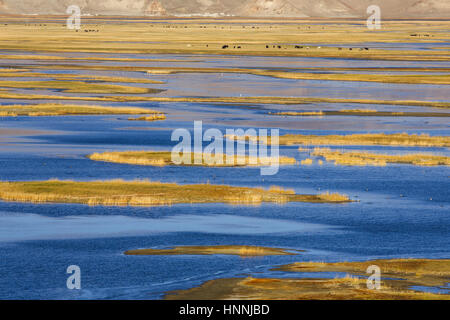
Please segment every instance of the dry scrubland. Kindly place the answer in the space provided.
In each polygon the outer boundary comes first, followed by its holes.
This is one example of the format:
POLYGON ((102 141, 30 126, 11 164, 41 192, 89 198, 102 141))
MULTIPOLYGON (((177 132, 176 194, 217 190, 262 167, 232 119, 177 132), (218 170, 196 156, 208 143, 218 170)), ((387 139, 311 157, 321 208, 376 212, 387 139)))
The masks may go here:
POLYGON ((73 115, 97 115, 120 114, 152 114, 153 117, 165 116, 158 111, 144 108, 126 107, 107 107, 83 105, 67 105, 46 103, 48 104, 13 105, 6 105, 0 106, 0 116, 50 116, 73 115))
POLYGON ((143 249, 129 250, 123 253, 126 255, 213 255, 217 254, 226 255, 236 255, 245 257, 258 256, 283 255, 293 255, 294 253, 289 252, 284 249, 278 248, 256 246, 236 245, 218 245, 216 246, 180 246, 168 249, 143 249))
MULTIPOLYGON (((404 133, 386 134, 382 133, 372 134, 367 134, 332 135, 312 135, 290 134, 284 135, 279 137, 279 144, 282 145, 374 145, 397 146, 435 147, 450 147, 450 137, 444 136, 431 136, 427 134, 410 134, 404 133)), ((249 139, 257 141, 259 137, 227 136, 227 138, 232 139, 244 140, 249 139)), ((271 144, 270 136, 265 140, 260 142, 271 144)))
POLYGON ((171 183, 152 182, 143 180, 129 181, 117 180, 84 182, 49 180, 47 181, 12 182, 0 182, 0 199, 6 201, 44 203, 75 203, 91 205, 120 206, 139 206, 170 205, 180 203, 223 203, 256 205, 266 202, 282 203, 293 202, 305 202, 332 203, 349 202, 350 200, 347 196, 336 194, 298 195, 292 190, 287 190, 277 187, 273 187, 268 190, 257 188, 235 187, 223 185, 200 184, 190 185, 182 185, 171 183))
POLYGON ((276 271, 299 272, 325 272, 340 272, 348 275, 332 279, 318 278, 293 279, 279 278, 238 278, 211 280, 196 288, 171 292, 166 295, 166 299, 284 299, 292 300, 329 299, 341 300, 376 299, 398 300, 417 299, 450 299, 449 295, 420 292, 410 289, 411 286, 445 286, 450 276, 450 260, 406 259, 395 259, 391 260, 377 260, 362 262, 325 263, 305 262, 288 265, 275 269, 276 271), (357 278, 356 276, 368 277, 366 271, 369 265, 378 265, 381 269, 382 281, 380 290, 367 289, 366 278, 357 278))
MULTIPOLYGON (((315 148, 310 154, 317 157, 324 157, 328 161, 333 161, 336 165, 357 166, 364 166, 368 165, 373 166, 384 166, 388 163, 410 164, 422 166, 437 166, 439 165, 450 166, 450 157, 427 154, 416 154, 394 155, 371 153, 359 151, 343 152, 326 148, 315 148)), ((310 163, 301 163, 304 164, 312 164, 312 159, 310 163)))
MULTIPOLYGON (((189 153, 186 157, 190 159, 190 164, 175 164, 172 160, 172 153, 169 151, 125 151, 123 152, 113 152, 95 153, 88 156, 89 159, 93 160, 138 165, 161 166, 171 165, 198 166, 214 166, 218 167, 231 166, 253 166, 269 165, 278 161, 279 164, 295 164, 296 162, 295 158, 285 157, 279 157, 279 159, 268 157, 262 157, 240 156, 235 155, 231 156, 227 156, 223 154, 214 155, 189 153), (195 163, 195 158, 199 159, 200 164, 195 163)), ((184 155, 181 153, 180 157, 184 155)))

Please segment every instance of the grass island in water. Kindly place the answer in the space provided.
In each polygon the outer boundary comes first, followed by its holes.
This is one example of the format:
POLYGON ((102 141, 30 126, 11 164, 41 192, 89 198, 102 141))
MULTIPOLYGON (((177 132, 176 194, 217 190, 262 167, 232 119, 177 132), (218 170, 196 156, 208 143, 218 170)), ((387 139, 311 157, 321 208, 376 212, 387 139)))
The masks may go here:
POLYGON ((297 273, 308 273, 308 278, 256 278, 252 277, 242 278, 227 278, 208 281, 195 288, 170 292, 164 297, 167 299, 195 299, 199 300, 210 299, 244 299, 271 300, 275 299, 292 300, 362 300, 366 299, 377 300, 423 300, 450 299, 450 295, 419 291, 412 288, 419 287, 438 288, 447 284, 450 276, 450 260, 410 259, 393 259, 391 260, 374 260, 362 262, 341 262, 335 263, 313 262, 301 262, 279 267, 270 271, 279 271, 297 273), (382 276, 380 290, 369 289, 367 285, 367 268, 372 265, 380 266, 382 276), (321 272, 335 272, 343 274, 334 278, 320 278, 321 272), (310 273, 317 273, 318 277, 311 276, 310 273))
POLYGON ((217 245, 213 246, 179 246, 168 249, 143 249, 129 250, 123 253, 126 255, 213 255, 217 254, 226 255, 251 256, 287 255, 291 255, 296 254, 286 251, 285 249, 259 246, 237 245, 217 245))
POLYGON ((85 105, 69 105, 49 103, 45 104, 15 105, 4 105, 0 106, 0 116, 6 116, 10 117, 19 116, 52 116, 75 115, 100 115, 123 114, 152 114, 148 117, 159 117, 164 116, 161 112, 145 108, 131 107, 109 107, 85 105))
MULTIPOLYGON (((319 157, 324 157, 326 161, 333 161, 336 165, 359 166, 363 166, 367 165, 376 166, 384 166, 388 163, 409 164, 423 166, 437 166, 439 165, 450 166, 450 157, 428 154, 415 154, 393 155, 372 153, 360 151, 342 152, 337 150, 333 150, 329 148, 315 148, 311 153, 311 155, 319 157)), ((305 164, 312 164, 312 159, 310 163, 302 163, 305 164)))
POLYGON ((268 190, 260 188, 237 187, 224 185, 198 184, 184 185, 173 183, 154 182, 143 180, 125 181, 119 180, 81 182, 75 181, 64 181, 56 180, 16 182, 0 182, 0 199, 5 201, 18 202, 47 203, 74 203, 92 205, 119 206, 145 206, 168 205, 180 203, 223 203, 256 205, 266 202, 278 203, 297 202, 336 203, 350 202, 351 200, 345 195, 325 193, 326 194, 308 195, 297 194, 292 190, 286 190, 279 187, 272 187, 268 190))
POLYGON ((277 161, 280 164, 296 164, 296 159, 289 157, 279 157, 278 159, 270 157, 241 156, 235 155, 191 153, 187 154, 188 163, 177 164, 172 161, 172 152, 168 151, 122 151, 120 152, 112 152, 96 153, 86 156, 92 160, 127 164, 138 165, 161 166, 169 165, 198 166, 226 167, 231 166, 260 166, 269 165, 277 161), (201 164, 196 164, 194 160, 197 156, 201 160, 201 164))

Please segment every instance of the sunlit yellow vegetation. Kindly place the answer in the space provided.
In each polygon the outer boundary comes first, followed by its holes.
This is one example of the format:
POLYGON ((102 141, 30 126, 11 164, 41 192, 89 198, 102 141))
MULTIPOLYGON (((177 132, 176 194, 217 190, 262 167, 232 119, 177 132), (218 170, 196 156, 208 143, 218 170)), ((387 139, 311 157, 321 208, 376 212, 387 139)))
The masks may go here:
POLYGON ((285 116, 345 116, 364 116, 387 117, 396 117, 400 116, 405 117, 450 117, 450 113, 424 112, 409 112, 387 111, 380 111, 368 109, 351 109, 347 110, 315 111, 297 112, 293 111, 283 112, 273 112, 269 113, 270 115, 285 116))
POLYGON ((322 111, 306 111, 304 112, 284 112, 268 113, 272 115, 293 116, 322 116, 326 114, 322 111))
POLYGON ((450 300, 450 295, 416 291, 410 288, 414 286, 445 286, 450 276, 450 260, 406 259, 394 259, 392 260, 376 260, 361 262, 326 263, 306 262, 300 262, 274 269, 275 271, 311 273, 318 272, 338 272, 344 274, 333 279, 327 278, 314 278, 310 276, 306 279, 272 278, 256 278, 252 277, 220 279, 208 281, 198 287, 168 293, 164 298, 169 299, 218 299, 222 300, 227 299, 271 300, 275 299, 292 300, 366 300, 428 300, 432 299, 443 300, 450 300), (380 289, 371 289, 367 288, 366 270, 371 265, 380 266, 382 279, 380 289))
POLYGON ((44 100, 70 100, 93 101, 120 102, 137 102, 141 101, 162 102, 185 102, 208 103, 249 104, 280 104, 284 105, 314 103, 335 103, 340 104, 344 103, 386 105, 411 106, 417 106, 450 109, 450 103, 446 102, 421 101, 409 100, 399 100, 395 101, 391 100, 348 99, 323 98, 291 97, 202 97, 163 97, 135 96, 131 95, 127 96, 104 96, 100 97, 62 96, 35 94, 24 94, 7 92, 0 88, 0 99, 44 100))
POLYGON ((313 160, 309 158, 306 159, 302 160, 301 161, 301 165, 311 165, 313 164, 313 160))
POLYGON ((208 18, 185 19, 155 20, 151 18, 126 22, 109 19, 96 20, 92 18, 83 17, 83 28, 91 28, 90 24, 94 24, 98 32, 93 33, 66 29, 64 20, 47 23, 45 27, 37 27, 24 24, 21 17, 6 17, 3 21, 11 21, 6 25, 1 24, 0 43, 3 50, 45 52, 69 52, 128 53, 216 54, 229 55, 292 56, 335 58, 397 60, 408 61, 448 61, 448 50, 396 50, 374 49, 366 50, 359 44, 366 42, 403 42, 420 41, 449 42, 448 35, 441 31, 449 26, 447 21, 383 21, 383 32, 373 32, 367 29, 365 20, 342 20, 328 21, 324 25, 323 20, 273 19, 267 20, 257 19, 221 19, 220 23, 208 18), (426 39, 411 36, 411 32, 428 35, 426 39), (342 44, 353 45, 352 49, 339 47, 342 44), (306 46, 296 46, 299 42, 313 44, 306 46), (222 49, 223 45, 228 45, 227 49, 222 49), (150 35, 152 42, 148 43, 150 35))
POLYGON ((361 262, 338 262, 334 263, 314 262, 299 262, 283 266, 275 269, 276 270, 295 272, 344 272, 356 275, 367 275, 366 271, 369 266, 374 265, 379 266, 383 278, 400 278, 406 280, 405 282, 391 283, 398 287, 404 285, 410 286, 413 281, 415 285, 430 286, 445 286, 450 276, 450 259, 390 259, 384 260, 372 260, 361 262))
MULTIPOLYGON (((174 67, 151 67, 133 66, 117 65, 113 66, 109 65, 81 65, 77 64, 69 65, 56 64, 54 65, 35 65, 32 69, 78 70, 126 71, 145 72, 149 74, 160 75, 165 75, 179 73, 231 73, 250 74, 278 78, 316 80, 353 81, 385 82, 402 83, 413 83, 444 84, 448 82, 448 78, 445 74, 450 72, 450 68, 368 68, 328 67, 307 67, 301 69, 308 72, 298 73, 295 69, 288 71, 275 71, 271 69, 226 68, 200 68, 174 67), (352 71, 387 72, 391 71, 398 72, 420 72, 425 74, 410 75, 412 74, 386 76, 375 74, 349 73, 352 71), (330 77, 326 78, 323 73, 327 73, 330 77), (436 77, 437 72, 444 74, 436 77), (334 70, 336 73, 329 73, 334 70), (343 74, 347 75, 340 77, 343 74)), ((15 75, 21 76, 20 72, 15 75)))
POLYGON ((0 73, 13 73, 13 74, 18 72, 29 71, 29 69, 10 68, 0 68, 0 73))
MULTIPOLYGON (((32 54, 27 55, 0 55, 0 59, 20 60, 46 60, 69 61, 103 61, 126 62, 186 62, 186 60, 172 59, 156 59, 134 58, 107 57, 99 56, 85 57, 87 56, 79 57, 56 56, 42 55, 30 55, 32 54)), ((18 71, 23 70, 21 69, 17 69, 18 71)), ((4 69, 0 69, 0 73, 1 71, 4 69)))
POLYGON ((240 245, 217 245, 215 246, 179 246, 168 249, 143 249, 129 250, 123 253, 126 255, 212 255, 216 254, 246 256, 258 256, 281 255, 293 255, 294 253, 289 252, 284 249, 278 248, 256 246, 240 245))
POLYGON ((259 69, 231 68, 188 68, 184 67, 174 68, 155 68, 148 69, 147 73, 153 74, 193 73, 236 73, 257 75, 288 79, 315 80, 342 81, 356 81, 371 82, 394 83, 419 84, 450 84, 450 74, 425 74, 415 75, 405 74, 401 75, 393 74, 365 74, 359 73, 355 74, 347 73, 305 73, 259 69))
POLYGON ((368 165, 375 166, 384 166, 388 163, 393 163, 410 164, 422 166, 427 166, 450 165, 450 157, 444 156, 440 156, 429 154, 412 154, 396 155, 380 154, 357 151, 347 152, 343 152, 326 148, 315 148, 311 155, 323 157, 328 161, 334 161, 334 163, 338 165, 355 166, 364 166, 368 165))
POLYGON ((166 118, 167 117, 163 114, 154 114, 154 115, 138 117, 139 118, 128 118, 128 120, 133 121, 150 121, 165 120, 166 118))
POLYGON ((181 185, 173 183, 165 183, 142 180, 129 181, 119 180, 82 182, 69 181, 50 180, 46 181, 10 182, 0 182, 0 199, 6 201, 44 203, 76 203, 92 205, 119 206, 145 206, 168 205, 180 203, 224 203, 250 205, 256 205, 266 202, 282 203, 291 202, 297 202, 338 203, 351 201, 346 197, 337 198, 318 195, 298 195, 292 190, 286 190, 279 188, 268 190, 260 188, 252 188, 205 184, 181 185))
MULTIPOLYGON (((282 145, 376 145, 399 146, 437 147, 446 147, 450 146, 450 137, 444 136, 431 136, 427 134, 419 134, 396 133, 393 134, 377 133, 375 134, 361 134, 339 135, 312 135, 290 134, 284 135, 279 137, 279 144, 282 145)), ((232 139, 245 140, 247 137, 233 136, 227 136, 227 138, 232 139)), ((251 137, 252 141, 257 141, 259 137, 251 137)), ((267 143, 271 144, 270 137, 267 138, 267 143)))
POLYGON ((60 81, 56 80, 50 81, 12 81, 0 80, 0 87, 13 88, 40 89, 51 89, 62 90, 63 92, 74 93, 122 93, 132 94, 155 93, 161 92, 163 90, 157 89, 145 88, 111 84, 97 83, 78 81, 60 81))
POLYGON ((257 166, 269 165, 274 163, 285 164, 295 164, 296 162, 295 158, 285 157, 278 157, 278 159, 273 157, 264 157, 244 156, 220 154, 197 154, 193 153, 185 154, 180 153, 178 156, 182 159, 184 157, 189 160, 184 163, 179 164, 174 162, 172 156, 172 152, 168 151, 123 151, 121 152, 113 152, 95 153, 88 156, 88 158, 92 160, 139 165, 161 166, 170 165, 176 165, 193 166, 197 165, 204 166, 257 166), (201 159, 201 163, 197 164, 195 162, 196 158, 201 159))
POLYGON ((160 112, 154 110, 134 107, 108 107, 84 105, 74 105, 54 104, 48 103, 46 104, 14 105, 6 105, 0 106, 0 116, 49 116, 72 115, 95 115, 118 114, 156 114, 153 116, 161 116, 160 112))
MULTIPOLYGON (((135 83, 158 84, 162 84, 165 82, 160 81, 142 78, 132 78, 128 77, 108 76, 97 75, 79 74, 69 74, 51 73, 29 72, 3 72, 0 68, 0 77, 8 77, 13 78, 30 77, 45 78, 60 81, 70 80, 89 81, 113 82, 124 83, 135 83)), ((89 69, 89 66, 86 68, 89 69)))

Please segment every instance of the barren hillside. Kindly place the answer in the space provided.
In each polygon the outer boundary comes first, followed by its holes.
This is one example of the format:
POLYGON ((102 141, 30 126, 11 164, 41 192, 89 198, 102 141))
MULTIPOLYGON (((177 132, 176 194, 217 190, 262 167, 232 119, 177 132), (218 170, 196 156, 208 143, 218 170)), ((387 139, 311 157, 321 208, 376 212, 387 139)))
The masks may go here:
POLYGON ((74 4, 80 6, 83 14, 102 15, 153 15, 157 16, 176 15, 231 15, 240 16, 287 17, 366 17, 366 7, 375 4, 380 6, 382 11, 382 17, 391 18, 450 18, 450 1, 446 0, 317 0, 313 1, 309 0, 0 0, 0 13, 21 14, 64 14, 68 6, 74 4))

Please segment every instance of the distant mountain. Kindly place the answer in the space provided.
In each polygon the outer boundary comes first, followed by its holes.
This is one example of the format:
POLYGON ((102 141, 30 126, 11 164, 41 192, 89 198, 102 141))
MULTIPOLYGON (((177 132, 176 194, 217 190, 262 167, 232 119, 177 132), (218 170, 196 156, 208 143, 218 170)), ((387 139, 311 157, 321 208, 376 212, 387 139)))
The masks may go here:
POLYGON ((247 0, 237 13, 238 15, 247 16, 267 16, 318 17, 349 17, 358 16, 358 14, 345 4, 338 0, 316 0, 312 1, 302 0, 247 0))
POLYGON ((389 18, 450 18, 450 0, 0 0, 0 13, 19 14, 66 14, 66 8, 70 5, 78 5, 81 9, 83 14, 102 15, 158 16, 179 15, 203 15, 207 16, 228 15, 252 17, 357 17, 367 17, 366 8, 370 5, 380 5, 382 17, 389 18))

